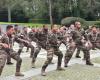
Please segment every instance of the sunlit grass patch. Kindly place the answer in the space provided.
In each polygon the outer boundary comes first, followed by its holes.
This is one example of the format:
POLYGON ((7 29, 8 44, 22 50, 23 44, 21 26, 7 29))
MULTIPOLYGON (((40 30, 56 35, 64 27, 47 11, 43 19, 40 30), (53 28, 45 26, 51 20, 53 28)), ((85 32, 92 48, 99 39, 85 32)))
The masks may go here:
POLYGON ((100 68, 96 68, 92 66, 89 66, 76 64, 71 67, 66 68, 66 70, 64 71, 52 71, 46 74, 48 75, 44 77, 43 76, 39 75, 33 77, 33 80, 100 80, 100 68))
MULTIPOLYGON (((15 64, 11 65, 5 65, 5 67, 4 68, 1 76, 7 76, 15 74, 16 66, 16 61, 14 60, 11 61, 15 64)), ((22 61, 21 72, 24 72, 29 70, 32 69, 31 66, 31 58, 23 58, 22 61)), ((36 68, 38 68, 42 67, 43 64, 45 60, 40 58, 37 58, 36 64, 36 68)))

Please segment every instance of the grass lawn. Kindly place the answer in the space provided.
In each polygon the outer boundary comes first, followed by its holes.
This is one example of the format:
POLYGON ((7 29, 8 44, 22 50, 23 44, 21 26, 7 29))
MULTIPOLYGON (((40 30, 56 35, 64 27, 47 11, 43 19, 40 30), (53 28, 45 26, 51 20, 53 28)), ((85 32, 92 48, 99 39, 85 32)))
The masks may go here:
MULTIPOLYGON (((100 52, 98 49, 96 50, 92 50, 91 49, 90 54, 94 54, 100 52)), ((75 57, 77 52, 77 48, 74 53, 72 58, 76 58, 75 59, 77 58, 75 57)), ((82 50, 79 55, 83 58, 84 56, 84 54, 82 50)))
POLYGON ((100 64, 100 57, 98 57, 93 59, 92 58, 92 62, 100 64))
MULTIPOLYGON (((0 24, 15 24, 27 26, 35 27, 37 27, 35 26, 40 27, 44 25, 40 23, 19 23, 7 22, 0 22, 0 24)), ((100 21, 88 21, 86 22, 90 25, 93 25, 97 23, 100 23, 100 21)), ((46 24, 49 25, 50 27, 50 24, 46 24)))
POLYGON ((72 66, 65 69, 67 70, 63 71, 52 71, 46 74, 48 75, 44 77, 40 75, 34 76, 32 80, 100 80, 100 68, 89 66, 76 64, 72 66))
MULTIPOLYGON (((3 24, 10 24, 12 25, 16 24, 26 26, 37 27, 35 26, 39 27, 43 26, 43 24, 37 23, 14 23, 4 22, 0 22, 1 26, 3 24)), ((48 23, 47 25, 49 25, 48 23)))
MULTIPOLYGON (((13 61, 14 65, 5 65, 5 67, 4 68, 1 76, 7 76, 15 74, 16 65, 16 61, 12 59, 12 63, 13 61)), ((21 72, 29 71, 28 70, 32 69, 31 66, 31 58, 25 58, 21 59, 24 61, 22 61, 21 72), (26 63, 27 62, 29 63, 26 63)), ((38 68, 42 67, 43 64, 45 60, 40 58, 37 58, 36 64, 36 68, 38 68)))

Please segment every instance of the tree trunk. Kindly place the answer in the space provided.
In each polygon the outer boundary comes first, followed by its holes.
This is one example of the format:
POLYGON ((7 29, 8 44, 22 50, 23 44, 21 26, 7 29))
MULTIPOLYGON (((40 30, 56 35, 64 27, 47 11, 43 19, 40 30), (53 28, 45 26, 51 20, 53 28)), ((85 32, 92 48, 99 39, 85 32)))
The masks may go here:
POLYGON ((8 22, 11 22, 11 9, 12 8, 8 7, 8 22))
POLYGON ((50 20, 50 24, 53 25, 53 21, 52 14, 52 7, 51 0, 49 0, 49 12, 50 20))

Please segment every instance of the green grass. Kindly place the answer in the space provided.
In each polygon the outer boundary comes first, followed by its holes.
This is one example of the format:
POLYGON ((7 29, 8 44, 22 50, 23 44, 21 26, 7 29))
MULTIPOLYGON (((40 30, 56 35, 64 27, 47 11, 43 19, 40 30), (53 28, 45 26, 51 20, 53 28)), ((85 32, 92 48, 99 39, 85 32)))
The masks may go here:
MULTIPOLYGON (((7 22, 0 22, 0 24, 16 24, 26 26, 37 27, 35 26, 40 27, 44 25, 45 24, 39 23, 19 23, 7 22)), ((93 25, 97 23, 100 23, 100 21, 88 21, 86 22, 90 25, 93 25)), ((46 24, 49 25, 51 24, 46 24)))
MULTIPOLYGON (((25 26, 36 27, 41 27, 45 24, 39 23, 19 23, 7 22, 0 22, 0 24, 12 24, 10 25, 16 24, 25 26)), ((100 21, 87 21, 88 25, 94 25, 95 24, 100 23, 100 21)), ((50 27, 50 24, 46 24, 49 25, 50 27)))
POLYGON ((44 77, 40 75, 34 76, 32 80, 100 80, 100 68, 89 66, 76 64, 71 67, 66 68, 66 70, 64 71, 53 71, 46 74, 48 75, 44 77))
MULTIPOLYGON (((45 24, 37 23, 16 23, 4 22, 0 22, 0 24, 8 24, 6 25, 11 24, 12 25, 16 24, 26 26, 37 27, 41 27, 45 24)), ((48 23, 47 25, 49 25, 48 23)))
MULTIPOLYGON (((15 74, 16 65, 16 61, 14 60, 11 61, 15 64, 13 65, 5 65, 5 67, 4 68, 1 76, 7 76, 15 74)), ((22 61, 21 72, 24 72, 29 70, 32 69, 31 66, 31 58, 23 58, 22 61), (27 62, 29 63, 26 63, 27 62)), ((40 58, 37 58, 36 64, 36 68, 42 67, 43 64, 45 60, 40 58)))
POLYGON ((100 64, 100 57, 98 57, 93 59, 92 58, 92 62, 100 64))

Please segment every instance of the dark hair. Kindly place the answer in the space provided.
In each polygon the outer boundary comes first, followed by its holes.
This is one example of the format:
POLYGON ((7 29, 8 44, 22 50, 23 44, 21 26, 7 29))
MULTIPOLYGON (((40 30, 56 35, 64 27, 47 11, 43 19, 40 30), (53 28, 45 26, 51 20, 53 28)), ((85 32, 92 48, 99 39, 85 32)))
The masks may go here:
POLYGON ((12 25, 8 25, 6 28, 6 31, 14 27, 12 25))
POLYGON ((15 27, 19 25, 15 24, 14 27, 15 25, 15 27))
POLYGON ((90 28, 96 28, 96 26, 94 25, 90 28))
POLYGON ((28 27, 23 27, 23 29, 27 28, 28 27))
POLYGON ((78 22, 82 23, 80 21, 76 21, 75 20, 74 25, 78 22))
POLYGON ((43 28, 45 28, 45 25, 43 25, 43 28))

